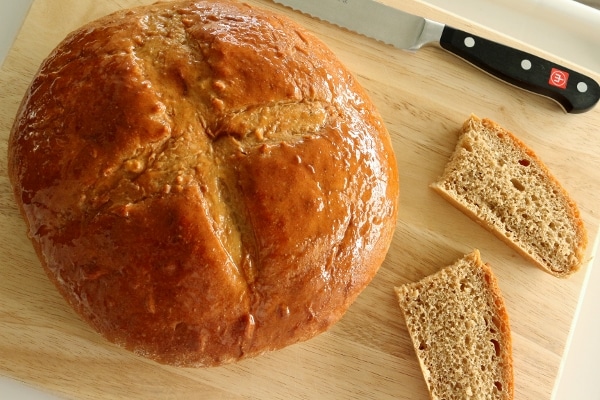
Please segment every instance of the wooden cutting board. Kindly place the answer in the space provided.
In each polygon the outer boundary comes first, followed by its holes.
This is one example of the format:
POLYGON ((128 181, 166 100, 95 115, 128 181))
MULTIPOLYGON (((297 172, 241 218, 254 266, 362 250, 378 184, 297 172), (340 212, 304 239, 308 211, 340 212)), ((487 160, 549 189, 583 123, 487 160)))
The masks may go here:
MULTIPOLYGON (((106 342, 75 315, 45 276, 26 235, 25 226, 15 207, 6 173, 6 147, 10 128, 21 98, 41 61, 69 31, 108 12, 154 0, 36 0, 0 74, 0 374, 25 382, 66 398, 90 399, 111 398, 146 399, 157 398, 298 399, 327 398, 428 399, 428 395, 412 346, 394 297, 393 286, 420 279, 477 247, 496 273, 510 313, 514 344, 516 399, 550 399, 589 265, 568 280, 559 280, 537 269, 436 195, 427 185, 439 176, 456 142, 456 132, 470 113, 492 118, 511 130, 538 153, 579 204, 590 235, 589 257, 598 232, 597 192, 600 187, 600 107, 581 115, 567 115, 553 102, 503 84, 434 46, 415 53, 401 51, 278 6, 267 0, 247 2, 291 16, 325 41, 362 82, 383 114, 395 146, 401 178, 401 205, 394 241, 379 274, 333 329, 307 342, 233 365, 210 369, 181 369, 163 366, 135 356, 106 342)), ((393 6, 490 37, 573 67, 567 62, 415 1, 387 0, 393 6)))

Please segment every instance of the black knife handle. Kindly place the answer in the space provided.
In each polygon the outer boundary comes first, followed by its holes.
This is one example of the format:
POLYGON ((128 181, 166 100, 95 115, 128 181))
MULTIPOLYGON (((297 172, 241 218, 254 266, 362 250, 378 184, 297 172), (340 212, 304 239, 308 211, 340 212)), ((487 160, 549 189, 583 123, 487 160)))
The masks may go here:
POLYGON ((600 87, 596 81, 587 76, 539 57, 445 25, 440 41, 441 47, 490 74, 506 82, 523 89, 556 100, 568 113, 581 113, 589 110, 600 100, 600 87))

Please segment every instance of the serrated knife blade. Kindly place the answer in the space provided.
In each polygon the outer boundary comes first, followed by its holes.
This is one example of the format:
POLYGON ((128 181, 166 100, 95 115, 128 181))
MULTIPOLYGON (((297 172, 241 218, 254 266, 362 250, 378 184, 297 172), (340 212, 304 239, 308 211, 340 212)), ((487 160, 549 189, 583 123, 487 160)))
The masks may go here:
POLYGON ((491 75, 519 88, 547 97, 557 102, 567 113, 581 113, 592 109, 600 99, 600 85, 593 79, 581 73, 534 55, 472 34, 429 19, 413 15, 374 0, 274 0, 275 2, 322 20, 404 50, 417 50, 427 44, 434 43, 491 75))

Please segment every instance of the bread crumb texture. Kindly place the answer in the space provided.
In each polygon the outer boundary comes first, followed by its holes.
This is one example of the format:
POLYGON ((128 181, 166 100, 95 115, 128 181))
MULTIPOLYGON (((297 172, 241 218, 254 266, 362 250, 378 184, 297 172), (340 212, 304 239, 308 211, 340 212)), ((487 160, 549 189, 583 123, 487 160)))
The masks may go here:
POLYGON ((513 391, 512 343, 508 317, 502 296, 491 268, 481 261, 479 251, 475 250, 453 264, 419 281, 394 288, 432 399, 458 400, 473 399, 513 399, 513 391))
POLYGON ((471 116, 464 124, 455 150, 446 166, 442 178, 431 186, 451 203, 488 229, 544 270, 556 276, 565 277, 577 271, 582 265, 587 244, 587 235, 578 209, 574 201, 533 151, 511 133, 492 121, 471 116))

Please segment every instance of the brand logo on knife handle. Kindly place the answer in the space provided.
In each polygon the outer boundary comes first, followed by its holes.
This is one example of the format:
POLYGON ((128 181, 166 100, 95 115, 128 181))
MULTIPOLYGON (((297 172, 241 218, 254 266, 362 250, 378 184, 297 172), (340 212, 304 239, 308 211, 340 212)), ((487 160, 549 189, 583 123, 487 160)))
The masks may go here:
POLYGON ((550 85, 563 89, 566 89, 568 81, 569 75, 569 73, 556 68, 552 68, 550 75, 549 82, 550 85))

